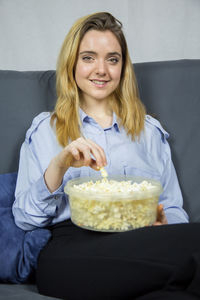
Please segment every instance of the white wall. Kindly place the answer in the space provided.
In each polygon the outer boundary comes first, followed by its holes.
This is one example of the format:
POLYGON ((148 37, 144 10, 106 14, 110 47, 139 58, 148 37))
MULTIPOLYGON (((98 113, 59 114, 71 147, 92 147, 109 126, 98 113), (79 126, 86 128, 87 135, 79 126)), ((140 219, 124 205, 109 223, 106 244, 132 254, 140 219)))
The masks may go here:
POLYGON ((55 69, 58 53, 65 36, 76 19, 87 14, 99 11, 109 11, 123 23, 131 57, 133 62, 168 60, 200 58, 200 0, 0 0, 0 69, 25 70, 40 70, 55 69))

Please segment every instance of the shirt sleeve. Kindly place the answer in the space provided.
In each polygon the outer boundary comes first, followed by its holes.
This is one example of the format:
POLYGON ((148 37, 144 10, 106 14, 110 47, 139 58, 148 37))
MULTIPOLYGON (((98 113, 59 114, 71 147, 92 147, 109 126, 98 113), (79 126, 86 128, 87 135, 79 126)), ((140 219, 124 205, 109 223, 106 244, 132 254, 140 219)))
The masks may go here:
MULTIPOLYGON (((43 158, 41 155, 40 148, 41 136, 37 140, 37 132, 34 138, 30 140, 27 136, 21 148, 18 175, 15 194, 15 200, 12 209, 16 225, 24 230, 31 230, 37 227, 44 227, 52 224, 54 218, 59 218, 60 212, 66 205, 66 197, 63 188, 63 182, 57 190, 52 193, 48 190, 44 180, 44 170, 41 165, 43 158)), ((66 176, 67 180, 71 179, 70 174, 66 176)), ((36 130, 32 128, 31 132, 36 130)))
POLYGON ((163 193, 161 194, 160 201, 163 204, 165 213, 169 224, 178 223, 187 223, 188 221, 188 216, 184 209, 183 208, 183 199, 181 191, 176 172, 174 165, 171 158, 171 151, 169 145, 167 141, 166 140, 163 146, 163 154, 165 158, 164 163, 164 171, 161 178, 161 182, 163 186, 163 193))
POLYGON ((160 175, 160 179, 163 189, 163 190, 158 203, 163 204, 164 210, 169 224, 178 223, 188 223, 188 216, 183 207, 183 199, 175 168, 172 159, 171 154, 171 150, 169 144, 167 140, 169 136, 168 132, 166 132, 158 120, 148 115, 146 118, 147 123, 151 126, 151 131, 153 134, 149 143, 151 145, 148 150, 150 154, 153 158, 154 165, 158 167, 160 175))

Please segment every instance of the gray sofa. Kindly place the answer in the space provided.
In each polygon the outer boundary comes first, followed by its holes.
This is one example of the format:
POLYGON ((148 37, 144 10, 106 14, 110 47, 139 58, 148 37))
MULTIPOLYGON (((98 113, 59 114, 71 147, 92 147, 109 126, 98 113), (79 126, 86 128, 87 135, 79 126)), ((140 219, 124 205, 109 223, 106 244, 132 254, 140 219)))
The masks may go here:
MULTIPOLYGON (((176 61, 171 61, 144 63, 139 63, 134 65, 141 98, 147 108, 148 113, 159 119, 163 126, 170 134, 169 142, 171 146, 172 156, 177 172, 184 199, 184 207, 190 218, 190 222, 200 222, 200 161, 199 157, 200 143, 200 60, 178 60, 176 61)), ((18 168, 18 162, 20 147, 24 139, 26 131, 30 125, 33 118, 42 111, 52 111, 56 100, 55 83, 55 71, 34 71, 28 72, 6 71, 1 70, 0 73, 0 133, 1 147, 0 174, 16 172, 18 168)), ((23 284, 0 283, 0 299, 4 300, 13 299, 27 300, 34 299, 56 299, 47 297, 38 294, 35 284, 31 281, 23 284)))

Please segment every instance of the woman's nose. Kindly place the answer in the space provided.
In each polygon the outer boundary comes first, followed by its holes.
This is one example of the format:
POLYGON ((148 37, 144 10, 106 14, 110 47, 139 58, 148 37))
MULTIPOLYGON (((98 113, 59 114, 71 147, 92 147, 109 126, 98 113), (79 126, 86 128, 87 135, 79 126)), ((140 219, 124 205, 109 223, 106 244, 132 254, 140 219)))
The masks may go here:
POLYGON ((96 69, 96 74, 100 75, 101 76, 105 76, 107 72, 107 69, 105 61, 100 60, 100 61, 97 62, 96 69))

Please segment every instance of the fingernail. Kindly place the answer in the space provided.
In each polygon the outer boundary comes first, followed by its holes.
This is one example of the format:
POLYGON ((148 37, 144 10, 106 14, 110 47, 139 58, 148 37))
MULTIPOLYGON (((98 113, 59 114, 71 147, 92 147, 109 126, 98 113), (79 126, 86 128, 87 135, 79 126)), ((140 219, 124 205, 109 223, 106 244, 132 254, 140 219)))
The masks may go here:
POLYGON ((102 162, 99 164, 100 168, 103 168, 104 166, 104 164, 102 162))

